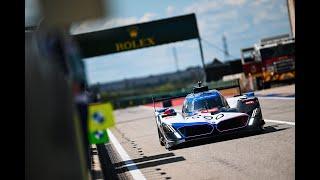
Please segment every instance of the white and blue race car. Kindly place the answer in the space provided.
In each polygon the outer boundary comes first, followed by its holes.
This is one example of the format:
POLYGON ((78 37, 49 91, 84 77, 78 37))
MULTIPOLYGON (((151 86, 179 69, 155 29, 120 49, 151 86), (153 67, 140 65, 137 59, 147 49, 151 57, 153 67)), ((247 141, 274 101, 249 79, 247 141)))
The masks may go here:
MULTIPOLYGON (((240 95, 234 97, 226 98, 217 90, 209 90, 207 86, 193 88, 193 93, 186 95, 181 111, 179 113, 171 107, 166 107, 159 109, 155 109, 155 116, 158 132, 160 144, 169 150, 176 145, 189 141, 201 138, 212 137, 228 133, 234 133, 245 130, 251 130, 261 132, 265 123, 263 119, 261 110, 258 98, 254 96, 254 92, 240 95)), ((167 101, 173 98, 166 98, 167 101)), ((156 101, 162 101, 164 99, 156 101)))

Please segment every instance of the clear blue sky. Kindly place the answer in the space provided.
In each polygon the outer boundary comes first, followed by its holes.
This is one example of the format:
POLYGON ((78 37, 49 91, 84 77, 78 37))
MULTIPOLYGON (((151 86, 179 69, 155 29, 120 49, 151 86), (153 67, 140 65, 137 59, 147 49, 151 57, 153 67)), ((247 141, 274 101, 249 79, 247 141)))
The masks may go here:
MULTIPOLYGON (((133 0, 115 0, 111 2, 112 15, 106 19, 93 22, 85 22, 74 25, 71 31, 73 33, 80 33, 111 28, 115 27, 165 18, 191 13, 195 13, 201 38, 211 43, 203 42, 203 47, 205 63, 210 63, 214 57, 224 61, 224 53, 209 44, 212 44, 222 49, 222 36, 226 35, 229 53, 232 55, 231 59, 240 57, 240 49, 251 46, 262 38, 291 32, 286 4, 286 0, 174 0, 163 0, 159 1, 141 0, 137 1, 133 0)), ((126 78, 138 77, 167 72, 172 72, 176 70, 172 49, 176 47, 178 58, 179 69, 181 70, 190 66, 201 65, 200 53, 197 40, 186 41, 120 53, 90 58, 85 60, 88 76, 89 84, 100 82, 100 83, 118 80, 126 78)))

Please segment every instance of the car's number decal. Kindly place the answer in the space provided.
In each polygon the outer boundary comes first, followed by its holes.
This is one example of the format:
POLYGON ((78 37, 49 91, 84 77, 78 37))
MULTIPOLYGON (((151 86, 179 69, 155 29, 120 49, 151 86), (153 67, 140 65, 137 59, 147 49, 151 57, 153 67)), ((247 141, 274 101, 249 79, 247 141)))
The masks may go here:
POLYGON ((217 115, 215 119, 217 120, 225 116, 223 115, 225 114, 220 114, 218 115, 217 115))

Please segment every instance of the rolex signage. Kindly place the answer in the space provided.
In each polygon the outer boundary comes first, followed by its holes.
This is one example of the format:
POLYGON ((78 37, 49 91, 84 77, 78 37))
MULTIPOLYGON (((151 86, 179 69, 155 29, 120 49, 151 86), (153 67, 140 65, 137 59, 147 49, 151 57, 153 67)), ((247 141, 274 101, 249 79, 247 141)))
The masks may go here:
POLYGON ((144 39, 134 40, 123 42, 122 43, 120 42, 115 44, 116 48, 117 51, 121 51, 134 49, 146 47, 154 45, 156 45, 154 38, 148 38, 144 39))
POLYGON ((115 43, 116 49, 117 52, 122 51, 128 50, 141 48, 151 46, 156 45, 155 40, 156 39, 152 37, 144 38, 137 38, 139 32, 138 31, 138 27, 133 26, 133 27, 128 28, 128 33, 131 39, 129 40, 128 41, 115 43))
POLYGON ((75 40, 78 41, 79 46, 83 56, 85 58, 108 54, 121 52, 155 46, 173 42, 181 41, 200 37, 199 36, 196 20, 195 14, 190 14, 181 16, 137 24, 116 28, 105 30, 93 32, 74 35, 75 40))

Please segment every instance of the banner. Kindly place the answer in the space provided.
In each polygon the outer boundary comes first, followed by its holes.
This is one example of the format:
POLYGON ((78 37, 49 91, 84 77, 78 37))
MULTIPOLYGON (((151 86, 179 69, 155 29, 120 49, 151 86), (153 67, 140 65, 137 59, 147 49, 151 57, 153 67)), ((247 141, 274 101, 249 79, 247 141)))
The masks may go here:
POLYGON ((90 144, 102 144, 107 143, 109 142, 109 138, 106 130, 95 130, 97 131, 89 132, 89 140, 90 144))
POLYGON ((114 126, 115 122, 114 123, 113 109, 111 104, 109 103, 96 103, 94 104, 90 104, 88 108, 89 108, 88 113, 88 124, 89 136, 89 140, 91 144, 96 144, 105 143, 109 141, 108 135, 106 129, 110 127, 114 126))
POLYGON ((190 14, 186 15, 180 16, 164 19, 143 23, 135 24, 127 26, 105 30, 86 33, 74 35, 75 40, 78 41, 79 46, 83 57, 86 58, 131 50, 139 49, 154 46, 180 41, 191 39, 198 38, 199 36, 195 14, 190 14))

